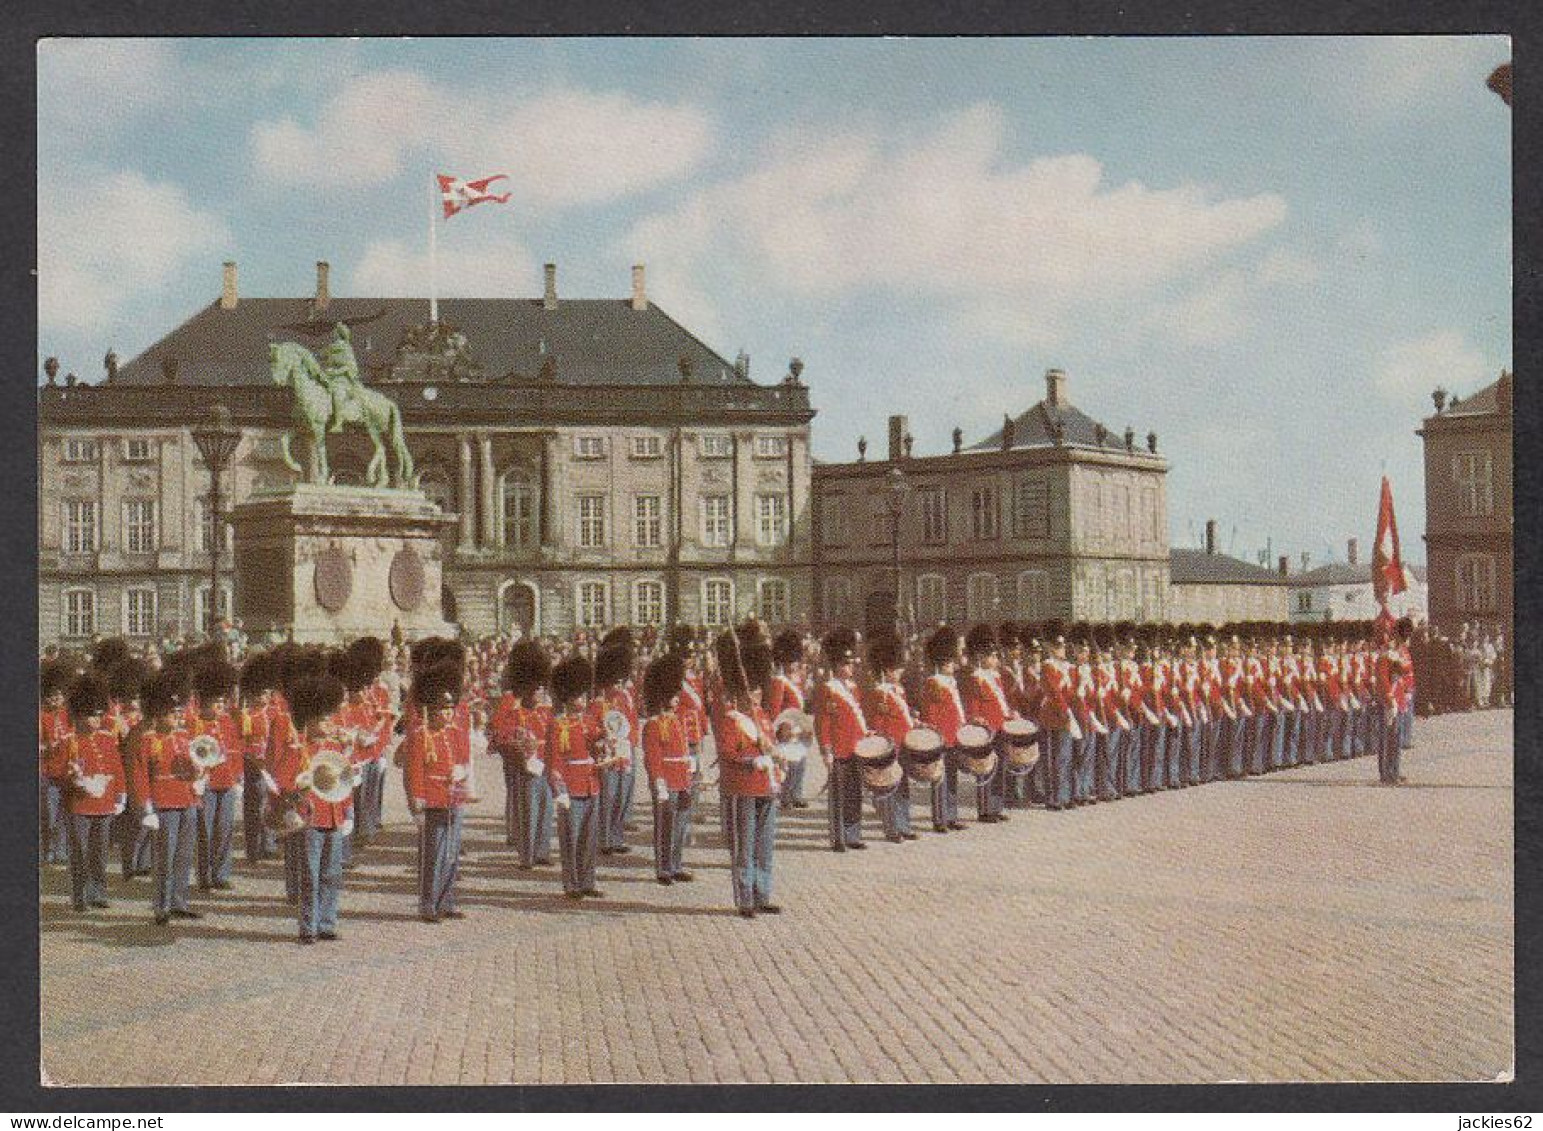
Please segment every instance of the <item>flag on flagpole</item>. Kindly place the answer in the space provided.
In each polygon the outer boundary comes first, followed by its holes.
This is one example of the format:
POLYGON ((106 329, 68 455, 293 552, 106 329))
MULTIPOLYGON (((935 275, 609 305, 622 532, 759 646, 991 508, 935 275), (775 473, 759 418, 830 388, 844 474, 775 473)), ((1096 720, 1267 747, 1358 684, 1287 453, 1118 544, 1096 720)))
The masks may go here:
POLYGON ((1389 480, 1385 475, 1382 480, 1372 567, 1372 580, 1374 595, 1381 608, 1378 620, 1391 627, 1393 620, 1388 604, 1390 598, 1405 591, 1408 587, 1407 575, 1402 563, 1393 500, 1389 480))
POLYGON ((449 218, 461 211, 474 205, 487 202, 504 203, 510 199, 511 192, 495 193, 490 191, 489 186, 496 182, 509 180, 506 174, 498 174, 476 180, 466 181, 450 175, 437 174, 443 209, 444 218, 449 218))

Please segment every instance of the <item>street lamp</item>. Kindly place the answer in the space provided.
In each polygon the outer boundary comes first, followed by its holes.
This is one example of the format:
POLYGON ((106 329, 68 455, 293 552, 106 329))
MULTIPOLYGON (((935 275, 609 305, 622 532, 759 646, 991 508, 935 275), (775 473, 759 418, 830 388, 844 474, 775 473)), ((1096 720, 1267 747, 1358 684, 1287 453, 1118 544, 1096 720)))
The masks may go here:
POLYGON ((242 434, 240 429, 233 425, 230 411, 222 402, 213 405, 207 425, 191 429, 192 438, 210 473, 210 593, 208 610, 210 639, 214 638, 218 607, 220 550, 223 531, 221 522, 220 491, 221 474, 240 441, 242 434))
POLYGON ((892 563, 894 578, 895 605, 894 612, 894 627, 897 638, 904 640, 904 627, 902 613, 902 576, 900 542, 900 531, 906 495, 910 487, 908 480, 898 463, 892 465, 886 476, 887 502, 891 523, 892 563))

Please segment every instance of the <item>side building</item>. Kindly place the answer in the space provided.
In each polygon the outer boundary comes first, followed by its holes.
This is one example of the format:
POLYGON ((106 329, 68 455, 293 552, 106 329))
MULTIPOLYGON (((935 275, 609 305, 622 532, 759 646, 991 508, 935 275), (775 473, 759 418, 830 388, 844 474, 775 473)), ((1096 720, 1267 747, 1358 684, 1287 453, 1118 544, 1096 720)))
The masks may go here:
MULTIPOLYGON (((1316 622, 1371 619, 1377 615, 1378 608, 1373 587, 1371 565, 1359 559, 1358 539, 1350 538, 1347 545, 1347 560, 1292 573, 1289 578, 1291 591, 1290 618, 1293 622, 1316 622)), ((1396 617, 1408 616, 1416 623, 1424 623, 1428 618, 1428 594, 1427 575, 1424 567, 1405 567, 1407 589, 1389 600, 1390 613, 1396 617)))
POLYGON ((1279 569, 1274 571, 1219 552, 1216 547, 1216 524, 1213 519, 1206 524, 1206 545, 1204 549, 1174 548, 1170 559, 1169 620, 1174 623, 1215 624, 1243 621, 1285 622, 1289 614, 1290 581, 1285 557, 1281 559, 1279 569))
POLYGON ((1512 405, 1513 375, 1504 371, 1497 380, 1466 399, 1450 398, 1440 388, 1432 395, 1436 412, 1417 431, 1424 445, 1426 508, 1426 550, 1431 624, 1450 635, 1460 631, 1465 622, 1478 621, 1503 626, 1509 635, 1513 612, 1512 405))
POLYGON ((923 629, 939 622, 968 623, 1042 619, 1163 621, 1168 611, 1168 549, 1164 459, 1158 455, 1155 433, 1139 445, 1133 428, 1118 436, 1070 404, 1064 372, 1049 370, 1044 398, 977 445, 965 446, 957 429, 951 454, 914 456, 905 417, 890 417, 887 459, 814 465, 814 613, 818 624, 875 627, 900 621, 923 629))
MULTIPOLYGON (((643 267, 635 267, 629 299, 559 299, 552 264, 540 299, 445 299, 432 327, 426 299, 332 297, 325 262, 310 298, 242 298, 234 264, 227 264, 221 296, 121 368, 110 355, 102 383, 56 382, 56 365, 40 390, 40 640, 71 643, 118 632, 139 639, 201 631, 210 618, 208 477, 189 432, 223 403, 244 433, 222 485, 223 508, 294 480, 278 443, 290 422, 292 394, 269 376, 269 344, 294 339, 319 354, 340 325, 348 327, 363 380, 398 403, 423 490, 458 518, 444 538, 446 617, 470 632, 555 632, 617 624, 730 623, 754 610, 773 625, 804 619, 812 594, 810 403, 797 360, 775 385, 752 383, 746 356, 729 363, 647 299, 643 267)), ((346 432, 328 440, 335 482, 363 482, 367 442, 346 432)), ((219 610, 232 608, 228 527, 219 610)))

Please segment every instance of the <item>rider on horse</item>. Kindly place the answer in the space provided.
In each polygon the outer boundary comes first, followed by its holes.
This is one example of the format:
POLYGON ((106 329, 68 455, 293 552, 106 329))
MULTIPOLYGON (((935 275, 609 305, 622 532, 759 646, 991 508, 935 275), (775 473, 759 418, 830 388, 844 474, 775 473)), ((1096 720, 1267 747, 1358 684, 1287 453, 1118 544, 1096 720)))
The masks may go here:
POLYGON ((329 433, 342 432, 345 418, 345 407, 350 400, 359 400, 364 387, 360 379, 358 365, 351 341, 351 331, 345 323, 340 322, 335 325, 331 341, 325 346, 319 359, 321 375, 332 397, 333 409, 329 433))

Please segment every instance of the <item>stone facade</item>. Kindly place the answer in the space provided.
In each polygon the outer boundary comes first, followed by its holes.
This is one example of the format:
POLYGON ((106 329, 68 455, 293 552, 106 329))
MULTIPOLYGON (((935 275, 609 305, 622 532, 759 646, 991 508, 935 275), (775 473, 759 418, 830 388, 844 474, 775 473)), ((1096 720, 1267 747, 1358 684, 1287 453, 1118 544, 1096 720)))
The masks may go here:
POLYGON ((1240 621, 1284 622, 1288 619, 1290 592, 1289 579, 1284 567, 1275 571, 1243 561, 1212 549, 1174 550, 1171 554, 1168 617, 1171 623, 1209 624, 1219 625, 1240 621))

